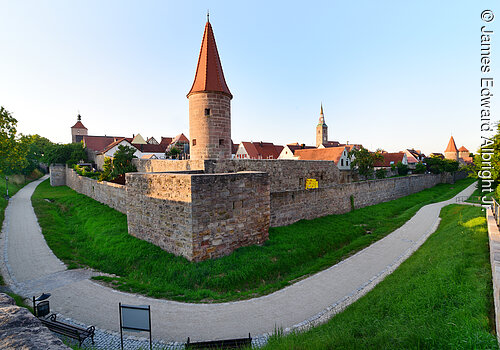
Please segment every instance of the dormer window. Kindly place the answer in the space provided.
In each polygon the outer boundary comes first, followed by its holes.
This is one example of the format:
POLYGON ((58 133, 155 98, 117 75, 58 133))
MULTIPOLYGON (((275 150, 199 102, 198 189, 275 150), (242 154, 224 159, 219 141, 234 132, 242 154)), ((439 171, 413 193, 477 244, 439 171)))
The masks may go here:
POLYGON ((209 108, 205 108, 205 116, 208 117, 210 116, 210 109, 209 108))

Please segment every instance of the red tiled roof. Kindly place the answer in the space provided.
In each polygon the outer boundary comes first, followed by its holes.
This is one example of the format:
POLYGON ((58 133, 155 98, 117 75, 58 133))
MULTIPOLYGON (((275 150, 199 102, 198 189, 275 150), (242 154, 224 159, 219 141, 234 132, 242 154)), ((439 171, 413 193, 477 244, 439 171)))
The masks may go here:
POLYGON ((189 143, 189 139, 182 133, 178 135, 170 142, 173 144, 174 144, 178 142, 187 143, 189 143))
POLYGON ((297 150, 306 149, 316 149, 316 147, 315 146, 311 146, 301 145, 297 143, 295 144, 288 144, 287 147, 291 150, 292 154, 296 155, 295 154, 296 149, 297 150))
POLYGON ((113 142, 104 148, 100 153, 106 153, 106 152, 122 142, 122 141, 126 141, 127 142, 131 145, 129 141, 125 138, 121 138, 113 142))
POLYGON ((210 22, 207 21, 202 41, 195 77, 193 84, 187 96, 188 97, 192 94, 198 92, 220 92, 227 95, 232 99, 232 95, 226 83, 223 72, 212 28, 210 22))
POLYGON ((83 136, 84 146, 92 151, 99 152, 105 148, 110 144, 114 142, 118 139, 123 139, 123 137, 109 136, 92 136, 87 135, 83 136))
POLYGON ((133 146, 139 150, 144 153, 165 153, 166 149, 167 149, 168 145, 163 144, 157 144, 159 145, 153 144, 132 144, 132 146, 133 146))
POLYGON ((234 142, 231 139, 231 144, 232 154, 236 154, 237 151, 239 147, 239 144, 232 143, 234 142))
POLYGON ((317 160, 334 161, 337 165, 345 149, 344 145, 340 147, 333 147, 313 149, 299 149, 295 151, 295 155, 299 157, 300 160, 317 160))
POLYGON ((375 167, 391 167, 391 161, 393 165, 397 165, 398 162, 403 161, 405 153, 382 153, 383 157, 384 157, 383 161, 376 161, 374 164, 375 167))
POLYGON ((84 129, 88 130, 83 124, 81 121, 77 121, 74 126, 70 127, 73 129, 73 128, 84 129))
POLYGON ((278 159, 279 156, 284 147, 279 145, 274 145, 273 143, 263 142, 242 142, 245 149, 248 154, 250 159, 278 159))
POLYGON ((160 145, 164 145, 166 146, 170 145, 171 141, 172 143, 172 138, 170 137, 161 137, 160 145))
POLYGON ((468 152, 470 151, 463 146, 462 146, 457 150, 460 152, 468 152))
POLYGON ((453 136, 452 135, 449 141, 448 145, 445 151, 443 152, 458 152, 453 136))

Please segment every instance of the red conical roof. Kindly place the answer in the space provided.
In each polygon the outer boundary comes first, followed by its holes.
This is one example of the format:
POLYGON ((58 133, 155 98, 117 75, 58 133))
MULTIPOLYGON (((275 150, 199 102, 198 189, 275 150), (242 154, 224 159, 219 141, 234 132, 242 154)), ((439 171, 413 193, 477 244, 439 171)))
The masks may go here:
POLYGON ((463 146, 462 145, 459 149, 459 152, 469 152, 468 149, 463 146))
POLYGON ((453 136, 451 136, 450 140, 446 149, 445 152, 458 152, 453 136))
POLYGON ((192 87, 187 96, 188 97, 192 94, 198 92, 220 92, 225 94, 232 98, 232 94, 230 92, 225 80, 215 40, 211 25, 209 21, 207 21, 201 46, 199 58, 195 78, 192 87))

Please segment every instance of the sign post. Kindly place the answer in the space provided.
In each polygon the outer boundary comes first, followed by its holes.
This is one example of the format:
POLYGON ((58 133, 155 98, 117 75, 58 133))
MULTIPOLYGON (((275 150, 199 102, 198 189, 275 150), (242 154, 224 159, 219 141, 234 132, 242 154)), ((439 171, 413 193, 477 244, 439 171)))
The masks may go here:
POLYGON ((150 350, 152 349, 151 317, 150 312, 150 305, 126 305, 119 303, 120 323, 121 349, 123 350, 123 330, 136 331, 144 331, 149 332, 150 344, 150 350))

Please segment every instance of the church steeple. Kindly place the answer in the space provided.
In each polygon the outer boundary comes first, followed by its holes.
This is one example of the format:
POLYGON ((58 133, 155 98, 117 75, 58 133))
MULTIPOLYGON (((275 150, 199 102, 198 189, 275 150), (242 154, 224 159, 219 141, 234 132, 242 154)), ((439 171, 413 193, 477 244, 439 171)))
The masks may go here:
POLYGON ((318 124, 316 128, 316 147, 323 145, 325 146, 328 142, 328 128, 325 122, 324 114, 323 109, 322 102, 321 104, 320 115, 318 124))

